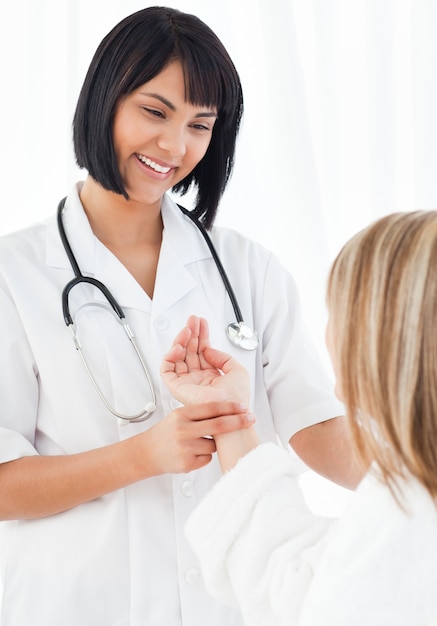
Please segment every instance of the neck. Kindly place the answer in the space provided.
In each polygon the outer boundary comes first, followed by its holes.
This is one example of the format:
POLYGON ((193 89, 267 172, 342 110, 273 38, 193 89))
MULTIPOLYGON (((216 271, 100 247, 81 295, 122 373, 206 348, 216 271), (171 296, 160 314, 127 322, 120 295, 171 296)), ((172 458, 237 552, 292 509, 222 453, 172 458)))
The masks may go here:
POLYGON ((126 200, 124 197, 104 189, 89 176, 83 185, 80 195, 81 201, 95 236, 118 258, 148 295, 151 299, 153 295, 162 238, 163 225, 161 214, 161 199, 155 203, 150 205, 132 200, 126 200))
POLYGON ((80 199, 93 231, 97 238, 110 248, 114 246, 132 245, 157 244, 161 242, 163 228, 161 214, 161 199, 153 204, 149 205, 126 198, 119 194, 106 190, 88 175, 80 193, 80 199))

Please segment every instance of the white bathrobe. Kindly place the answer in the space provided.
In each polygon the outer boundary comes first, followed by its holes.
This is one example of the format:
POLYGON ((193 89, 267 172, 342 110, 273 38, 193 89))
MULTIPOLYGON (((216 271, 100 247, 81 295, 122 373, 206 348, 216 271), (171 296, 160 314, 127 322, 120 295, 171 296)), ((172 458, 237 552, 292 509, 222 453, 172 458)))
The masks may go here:
POLYGON ((187 537, 200 558, 206 585, 214 596, 226 603, 240 605, 248 626, 296 625, 303 626, 437 626, 437 506, 426 491, 413 478, 402 485, 402 509, 387 488, 370 475, 366 476, 351 499, 347 510, 340 520, 332 520, 314 516, 306 505, 296 479, 293 460, 281 449, 269 443, 260 446, 240 460, 235 468, 223 476, 190 517, 186 527, 187 537))

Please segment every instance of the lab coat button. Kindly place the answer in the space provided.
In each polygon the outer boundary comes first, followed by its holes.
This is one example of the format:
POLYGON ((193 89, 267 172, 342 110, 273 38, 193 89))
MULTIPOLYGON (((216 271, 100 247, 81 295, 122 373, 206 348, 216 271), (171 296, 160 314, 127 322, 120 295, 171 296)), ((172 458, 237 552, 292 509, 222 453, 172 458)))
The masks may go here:
POLYGON ((167 329, 169 325, 169 321, 167 317, 163 315, 159 315, 155 320, 154 325, 157 330, 163 330, 167 329))
POLYGON ((176 409, 182 406, 183 406, 183 404, 179 402, 176 398, 172 397, 169 402, 171 409, 176 409))
POLYGON ((180 489, 182 494, 187 497, 191 497, 193 494, 192 484, 190 480, 184 480, 181 485, 180 489))
POLYGON ((188 584, 195 584, 199 582, 200 578, 200 571, 196 568, 189 568, 185 573, 185 579, 188 584))

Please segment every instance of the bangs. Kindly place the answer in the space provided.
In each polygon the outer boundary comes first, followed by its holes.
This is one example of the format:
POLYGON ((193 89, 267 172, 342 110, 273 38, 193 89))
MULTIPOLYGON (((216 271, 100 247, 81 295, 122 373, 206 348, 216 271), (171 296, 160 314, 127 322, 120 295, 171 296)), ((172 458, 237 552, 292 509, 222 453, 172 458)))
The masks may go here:
POLYGON ((216 63, 217 59, 212 56, 204 56, 200 58, 192 54, 192 50, 188 49, 178 59, 182 65, 184 76, 186 101, 197 106, 205 106, 209 108, 216 108, 218 115, 223 114, 227 117, 239 107, 239 95, 236 89, 237 81, 235 75, 229 75, 229 64, 226 70, 216 63))
MULTIPOLYGON (((209 28, 194 16, 170 10, 158 10, 158 23, 149 23, 146 31, 143 20, 128 22, 128 27, 121 32, 114 45, 109 61, 108 73, 119 82, 115 90, 117 99, 131 92, 151 80, 173 61, 180 61, 183 70, 185 87, 185 100, 191 104, 216 109, 221 121, 239 119, 242 102, 241 86, 238 74, 234 65, 222 43, 209 28)), ((147 10, 144 15, 149 15, 147 10)))
POLYGON ((203 106, 214 109, 215 108, 220 116, 232 117, 241 105, 241 96, 239 78, 233 66, 218 63, 216 58, 212 56, 195 54, 193 50, 185 45, 181 51, 177 45, 172 50, 167 44, 166 49, 161 50, 159 55, 145 55, 138 51, 133 51, 129 56, 129 66, 121 68, 118 98, 130 93, 156 76, 168 65, 176 61, 181 63, 184 78, 186 102, 196 106, 203 106))

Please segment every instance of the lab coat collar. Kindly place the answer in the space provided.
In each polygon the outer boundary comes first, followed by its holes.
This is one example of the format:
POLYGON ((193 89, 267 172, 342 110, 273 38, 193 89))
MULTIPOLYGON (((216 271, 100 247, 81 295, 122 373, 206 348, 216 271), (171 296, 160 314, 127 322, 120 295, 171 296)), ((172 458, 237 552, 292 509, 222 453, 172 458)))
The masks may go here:
MULTIPOLYGON (((158 266, 154 297, 152 302, 128 271, 118 260, 95 236, 91 228, 79 198, 82 183, 78 183, 67 197, 63 215, 64 226, 72 249, 83 274, 97 278, 109 288, 122 307, 129 307, 149 312, 155 317, 174 304, 197 285, 197 281, 187 267, 195 262, 212 256, 200 233, 188 218, 184 216, 175 203, 168 195, 164 196, 161 210, 164 227, 161 251, 158 266)), ((54 218, 48 229, 47 250, 47 266, 67 269, 72 269, 59 237, 56 220, 54 218)), ((96 290, 96 298, 104 300, 102 295, 96 290)))
MULTIPOLYGON (((94 235, 80 201, 79 197, 79 193, 83 183, 78 182, 67 197, 65 203, 63 213, 63 223, 70 245, 83 274, 88 275, 94 275, 95 268, 96 248, 97 240, 94 235)), ((47 266, 52 267, 66 269, 72 269, 61 241, 58 230, 56 216, 49 223, 47 237, 47 266)))

